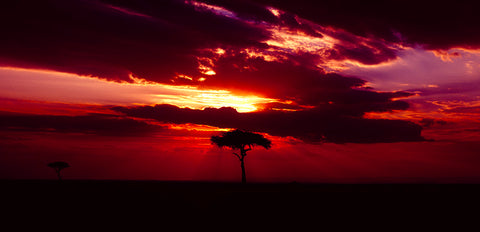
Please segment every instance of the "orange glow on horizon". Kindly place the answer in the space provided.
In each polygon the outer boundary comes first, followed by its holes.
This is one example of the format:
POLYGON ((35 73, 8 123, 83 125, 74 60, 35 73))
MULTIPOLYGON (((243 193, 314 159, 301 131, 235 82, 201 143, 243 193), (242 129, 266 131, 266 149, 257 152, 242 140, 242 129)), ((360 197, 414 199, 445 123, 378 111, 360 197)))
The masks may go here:
MULTIPOLYGON (((84 76, 68 73, 45 70, 30 69, 11 67, 0 67, 0 74, 4 77, 1 81, 0 90, 0 97, 14 99, 71 104, 110 105, 138 105, 171 104, 180 107, 187 107, 195 109, 202 109, 208 107, 232 107, 241 112, 248 112, 257 110, 257 104, 276 102, 278 100, 254 96, 246 96, 236 95, 227 90, 202 90, 194 86, 182 85, 176 85, 160 84, 130 75, 132 82, 117 82, 109 81, 90 76, 84 76)), ((189 79, 187 75, 180 78, 189 79)))
POLYGON ((174 124, 168 123, 170 124, 158 124, 160 125, 168 127, 170 129, 178 130, 197 131, 203 131, 207 132, 216 131, 229 131, 233 129, 231 128, 221 128, 212 126, 197 124, 188 123, 182 124, 174 124))

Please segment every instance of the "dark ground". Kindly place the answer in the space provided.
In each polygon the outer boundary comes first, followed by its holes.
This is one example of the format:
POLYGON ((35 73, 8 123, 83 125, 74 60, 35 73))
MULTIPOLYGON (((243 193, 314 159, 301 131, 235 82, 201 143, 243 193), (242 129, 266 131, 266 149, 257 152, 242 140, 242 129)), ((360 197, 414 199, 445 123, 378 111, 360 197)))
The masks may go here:
POLYGON ((121 227, 127 224, 138 226, 156 226, 173 225, 178 228, 217 225, 221 222, 228 224, 222 230, 259 222, 281 228, 288 225, 292 226, 310 224, 316 225, 320 228, 326 225, 338 227, 356 227, 388 225, 385 231, 390 231, 389 227, 397 227, 422 223, 430 231, 430 225, 442 226, 480 222, 480 185, 450 184, 443 185, 431 184, 302 184, 298 183, 282 184, 250 184, 244 185, 232 183, 178 182, 136 181, 89 181, 67 180, 60 183, 56 181, 32 180, 11 181, 5 180, 0 182, 2 222, 22 221, 14 224, 18 227, 36 225, 50 226, 65 224, 72 228, 91 227, 100 223, 108 228, 121 227))

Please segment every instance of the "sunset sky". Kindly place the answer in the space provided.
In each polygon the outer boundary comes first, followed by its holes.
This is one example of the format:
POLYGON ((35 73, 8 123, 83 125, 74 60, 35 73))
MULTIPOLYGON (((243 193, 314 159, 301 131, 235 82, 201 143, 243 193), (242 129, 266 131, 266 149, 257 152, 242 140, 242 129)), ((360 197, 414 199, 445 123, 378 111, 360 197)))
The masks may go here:
POLYGON ((240 181, 240 164, 230 150, 213 146, 209 137, 237 128, 260 133, 272 141, 272 149, 254 148, 246 158, 247 177, 253 182, 387 183, 480 183, 480 13, 466 1, 443 3, 432 1, 354 1, 202 0, 194 1, 172 0, 56 0, 34 1, 20 0, 1 2, 0 10, 0 179, 54 179, 56 174, 45 165, 53 161, 66 161, 72 166, 63 172, 65 179, 108 179, 194 181, 240 181))

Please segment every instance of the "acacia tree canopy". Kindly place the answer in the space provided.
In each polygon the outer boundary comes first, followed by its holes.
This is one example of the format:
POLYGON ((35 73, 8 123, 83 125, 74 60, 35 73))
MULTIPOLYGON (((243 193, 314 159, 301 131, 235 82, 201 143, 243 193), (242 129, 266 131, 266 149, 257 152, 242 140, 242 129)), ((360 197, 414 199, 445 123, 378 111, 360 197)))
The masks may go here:
POLYGON ((58 162, 53 162, 48 164, 48 168, 49 167, 60 170, 66 168, 70 167, 70 165, 68 163, 60 161, 56 161, 58 162))
POLYGON ((249 147, 257 145, 261 146, 267 149, 271 148, 271 141, 267 139, 262 135, 247 131, 237 129, 232 131, 226 132, 220 136, 212 136, 211 139, 212 143, 213 143, 220 147, 228 147, 232 149, 241 149, 239 150, 245 149, 246 146, 250 146, 249 147))

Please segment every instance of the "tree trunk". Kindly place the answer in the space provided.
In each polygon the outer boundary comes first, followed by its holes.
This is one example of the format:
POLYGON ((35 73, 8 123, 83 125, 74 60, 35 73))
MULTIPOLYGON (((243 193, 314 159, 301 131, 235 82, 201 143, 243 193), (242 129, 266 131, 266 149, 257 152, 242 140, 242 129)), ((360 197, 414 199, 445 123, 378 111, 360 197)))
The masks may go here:
POLYGON ((242 175, 242 184, 246 184, 246 177, 245 168, 244 161, 244 157, 241 157, 243 158, 239 161, 241 161, 242 175))
POLYGON ((240 149, 240 153, 241 159, 240 157, 242 172, 242 184, 246 184, 246 174, 244 161, 246 154, 246 150, 243 148, 240 149))
POLYGON ((56 170, 57 176, 60 182, 62 180, 61 177, 60 170, 56 170))

